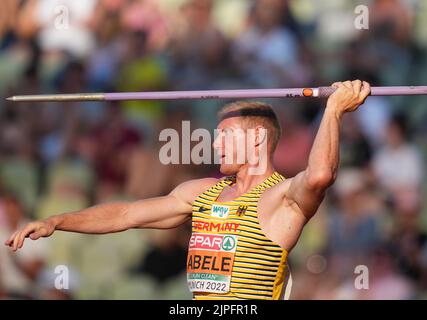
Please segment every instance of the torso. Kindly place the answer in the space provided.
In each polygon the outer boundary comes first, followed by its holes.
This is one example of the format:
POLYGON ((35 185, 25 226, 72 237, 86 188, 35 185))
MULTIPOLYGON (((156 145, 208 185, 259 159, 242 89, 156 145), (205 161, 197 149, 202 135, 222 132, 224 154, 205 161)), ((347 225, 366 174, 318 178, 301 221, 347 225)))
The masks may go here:
MULTIPOLYGON (((192 286, 196 299, 207 298, 238 298, 279 299, 283 287, 283 283, 287 276, 287 266, 286 261, 288 253, 295 243, 303 226, 296 218, 300 216, 292 205, 287 205, 283 197, 283 188, 287 188, 287 181, 279 174, 275 172, 263 182, 248 192, 238 197, 234 193, 234 189, 230 186, 234 183, 229 179, 224 179, 203 193, 194 201, 192 218, 193 232, 187 264, 192 286), (205 264, 206 270, 193 269, 195 260, 206 261, 219 261, 223 256, 230 257, 225 264, 225 271, 232 271, 221 276, 219 281, 213 280, 213 285, 218 287, 212 292, 197 291, 202 281, 192 279, 203 277, 205 273, 221 274, 221 270, 209 270, 209 263, 205 264), (195 240, 205 241, 209 238, 221 242, 224 237, 229 237, 231 242, 236 241, 237 245, 233 253, 223 252, 221 248, 199 247, 195 244, 195 240), (226 226, 213 230, 208 228, 212 226, 226 226), (226 285, 226 277, 231 277, 226 285), (204 258, 196 257, 198 254, 204 258)), ((195 266, 202 267, 201 263, 195 266)))

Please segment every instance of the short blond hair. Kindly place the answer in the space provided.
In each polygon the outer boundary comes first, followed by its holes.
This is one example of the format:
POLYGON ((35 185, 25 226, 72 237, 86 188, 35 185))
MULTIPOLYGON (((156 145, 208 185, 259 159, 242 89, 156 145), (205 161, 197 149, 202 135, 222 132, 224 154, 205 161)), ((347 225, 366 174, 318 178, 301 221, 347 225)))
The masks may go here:
POLYGON ((219 121, 232 117, 242 117, 247 128, 251 128, 260 125, 267 129, 269 142, 271 146, 271 153, 273 153, 281 136, 281 127, 277 116, 272 107, 268 104, 262 102, 252 101, 237 101, 225 105, 219 110, 218 115, 219 121))

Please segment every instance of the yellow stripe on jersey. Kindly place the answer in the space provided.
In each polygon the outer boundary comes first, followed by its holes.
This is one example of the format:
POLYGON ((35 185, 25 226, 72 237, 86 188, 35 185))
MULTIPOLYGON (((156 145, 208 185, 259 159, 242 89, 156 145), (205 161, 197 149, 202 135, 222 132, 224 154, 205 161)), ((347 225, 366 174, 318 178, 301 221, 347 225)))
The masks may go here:
POLYGON ((287 251, 266 237, 260 226, 257 213, 259 199, 263 191, 286 179, 276 171, 274 173, 247 193, 231 201, 223 202, 216 202, 217 198, 225 187, 231 185, 234 181, 232 177, 226 177, 200 195, 193 203, 192 226, 193 235, 201 234, 214 235, 226 235, 237 236, 237 243, 231 273, 229 291, 225 293, 193 292, 195 299, 280 299, 284 288, 284 282, 288 275, 287 260, 287 251), (228 208, 225 218, 220 218, 211 212, 216 207, 224 207, 228 208))

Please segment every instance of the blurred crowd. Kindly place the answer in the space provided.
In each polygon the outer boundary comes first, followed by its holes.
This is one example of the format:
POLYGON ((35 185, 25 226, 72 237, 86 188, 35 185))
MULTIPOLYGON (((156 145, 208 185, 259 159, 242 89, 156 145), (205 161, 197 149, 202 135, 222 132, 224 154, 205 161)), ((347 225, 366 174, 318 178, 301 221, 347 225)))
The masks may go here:
MULTIPOLYGON (((336 81, 359 78, 376 85, 427 85, 427 2, 419 0, 314 1, 309 0, 2 0, 0 15, 0 95, 4 97, 15 94, 287 87, 328 85, 336 81), (355 29, 355 7, 360 3, 369 7, 369 30, 355 29)), ((308 225, 290 258, 293 280, 293 299, 427 299, 427 208, 425 175, 427 148, 427 103, 425 97, 370 97, 361 109, 346 116, 342 125, 340 174, 318 213, 308 225), (369 289, 356 289, 357 266, 366 266, 369 271, 369 289)), ((45 103, 13 103, 0 99, 0 238, 2 242, 17 228, 30 220, 81 209, 94 204, 117 200, 132 200, 167 194, 174 186, 187 179, 219 175, 216 165, 162 165, 159 160, 159 131, 164 128, 180 129, 182 120, 191 120, 191 128, 216 128, 216 111, 226 100, 45 103)), ((118 234, 97 236, 57 232, 51 238, 25 242, 24 249, 13 255, 5 246, 0 245, 0 299, 191 299, 185 280, 186 251, 190 225, 167 231, 133 230, 118 234), (67 266, 69 286, 62 290, 57 288, 58 266, 67 266)), ((281 120, 283 134, 274 159, 276 169, 288 178, 305 168, 311 145, 321 117, 324 101, 305 99, 269 99, 281 120)))

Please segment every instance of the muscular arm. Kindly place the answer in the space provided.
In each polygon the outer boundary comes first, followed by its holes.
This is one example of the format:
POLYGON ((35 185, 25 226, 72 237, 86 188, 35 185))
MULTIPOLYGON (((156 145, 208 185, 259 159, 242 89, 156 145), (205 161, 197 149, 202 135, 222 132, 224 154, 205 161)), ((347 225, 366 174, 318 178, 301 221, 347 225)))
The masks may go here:
POLYGON ((103 204, 88 208, 80 211, 53 216, 43 221, 32 222, 26 226, 21 230, 16 231, 5 243, 15 251, 23 246, 25 238, 29 237, 33 240, 43 237, 49 236, 56 230, 94 234, 103 234, 123 231, 133 228, 149 228, 166 229, 176 227, 189 220, 191 216, 192 204, 197 195, 215 183, 217 179, 207 178, 184 182, 175 188, 170 194, 166 196, 136 201, 131 203, 122 202, 118 202, 103 204))
POLYGON ((358 80, 352 82, 348 81, 344 83, 337 83, 332 86, 337 88, 335 93, 331 95, 329 99, 309 156, 308 165, 306 169, 294 177, 290 182, 286 193, 286 197, 297 205, 307 221, 314 215, 323 199, 327 188, 332 185, 336 178, 339 161, 339 135, 341 120, 344 113, 354 111, 358 106, 362 104, 370 92, 370 85, 364 81, 362 89, 362 82, 358 80))
POLYGON ((164 229, 176 227, 188 220, 191 212, 191 190, 193 187, 190 181, 178 186, 169 195, 130 202, 118 202, 103 204, 88 208, 75 213, 68 213, 52 217, 56 230, 68 231, 93 234, 101 234, 125 231, 131 228, 159 228, 164 229))

